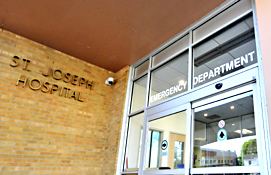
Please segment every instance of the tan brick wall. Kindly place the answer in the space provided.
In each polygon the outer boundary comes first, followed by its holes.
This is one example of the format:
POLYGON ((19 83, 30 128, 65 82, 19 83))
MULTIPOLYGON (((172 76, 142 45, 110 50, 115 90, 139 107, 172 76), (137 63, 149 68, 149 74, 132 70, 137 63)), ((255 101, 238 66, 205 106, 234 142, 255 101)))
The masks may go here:
POLYGON ((117 163, 119 147, 121 134, 120 130, 121 131, 124 107, 125 103, 125 98, 127 87, 127 83, 129 72, 129 65, 118 72, 115 74, 116 83, 114 87, 113 95, 113 99, 111 102, 111 113, 109 119, 108 118, 109 122, 108 131, 107 129, 108 134, 105 151, 104 158, 103 174, 111 175, 115 174, 117 163))
POLYGON ((113 174, 115 170, 120 133, 123 109, 126 90, 129 66, 125 68, 116 74, 67 55, 4 30, 1 30, 0 35, 0 147, 0 174, 4 175, 9 174, 104 174, 113 174), (72 98, 66 98, 59 95, 59 91, 43 93, 41 90, 33 91, 28 84, 23 89, 23 82, 16 86, 16 82, 20 75, 26 76, 30 79, 37 78, 43 82, 47 81, 51 84, 56 84, 60 87, 67 87, 77 92, 81 91, 83 103, 72 98), (94 81, 94 86, 92 90, 60 80, 56 80, 51 76, 46 77, 41 74, 49 67, 70 73, 94 81), (12 59, 14 55, 31 60, 28 66, 29 71, 23 70, 23 61, 19 60, 19 66, 15 67, 11 67, 12 59), (104 82, 110 76, 115 77, 117 81, 115 86, 107 86, 104 82))

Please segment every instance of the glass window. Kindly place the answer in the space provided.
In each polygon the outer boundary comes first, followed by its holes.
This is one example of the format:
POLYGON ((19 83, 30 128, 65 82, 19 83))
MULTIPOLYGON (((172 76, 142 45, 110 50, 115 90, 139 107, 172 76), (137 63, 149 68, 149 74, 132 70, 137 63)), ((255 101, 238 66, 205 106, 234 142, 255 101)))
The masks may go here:
POLYGON ((222 104, 223 102, 206 105, 206 107, 197 108, 195 109, 194 146, 194 157, 193 168, 229 166, 259 166, 258 159, 256 136, 254 112, 252 92, 245 97, 237 100, 222 104), (211 165, 208 160, 213 160, 211 165))
POLYGON ((193 80, 194 88, 213 80, 219 78, 246 67, 251 65, 257 62, 257 58, 255 40, 253 24, 253 19, 251 15, 245 17, 220 31, 202 42, 198 44, 193 48, 194 70, 194 76, 193 80))
POLYGON ((189 53, 185 52, 169 62, 155 70, 151 73, 151 82, 149 104, 151 105, 159 102, 168 98, 184 92, 187 91, 188 83, 188 54, 189 53))
MULTIPOLYGON (((160 134, 159 144, 158 141, 158 132, 156 137, 154 150, 157 151, 158 148, 159 152, 153 156, 156 161, 149 167, 152 169, 166 168, 171 169, 177 169, 184 168, 185 156, 185 152, 186 124, 186 112, 184 111, 178 113, 149 122, 149 129, 154 128, 164 132, 160 134)), ((147 146, 147 150, 151 150, 152 147, 149 143, 147 146)), ((149 159, 148 153, 146 156, 146 160, 150 160, 149 159)), ((146 168, 150 164, 146 161, 146 168)))
POLYGON ((236 17, 241 15, 245 13, 251 9, 251 1, 249 0, 244 0, 246 1, 241 1, 236 4, 220 14, 214 17, 213 18, 194 30, 193 33, 193 41, 196 42, 205 37, 214 31, 215 31, 220 28, 224 25, 235 19, 236 17))
POLYGON ((176 56, 176 54, 180 53, 180 51, 181 51, 189 46, 189 36, 187 35, 185 36, 174 43, 153 57, 153 66, 154 66, 165 60, 170 58, 176 56))
POLYGON ((143 125, 144 114, 142 113, 132 117, 129 117, 129 124, 127 142, 126 150, 125 161, 124 170, 127 171, 138 171, 139 164, 138 163, 140 159, 141 141, 141 132, 143 125))
POLYGON ((158 167, 159 163, 160 149, 161 136, 161 132, 159 131, 149 130, 148 133, 147 147, 146 156, 146 168, 153 168, 158 167))
POLYGON ((255 135, 256 131, 255 126, 254 114, 250 114, 246 115, 243 115, 241 119, 241 121, 242 125, 240 126, 244 126, 242 128, 242 135, 249 136, 255 135))
MULTIPOLYGON (((239 173, 243 170, 257 172, 259 167, 253 100, 253 93, 246 90, 240 95, 212 102, 201 95, 197 97, 195 91, 187 91, 208 83, 209 85, 219 78, 223 77, 231 80, 234 73, 245 73, 243 68, 257 67, 257 58, 254 28, 251 6, 251 1, 235 1, 219 9, 224 11, 214 14, 211 19, 202 23, 198 23, 189 29, 189 34, 183 33, 182 38, 176 37, 167 47, 151 53, 150 58, 134 68, 132 94, 128 117, 129 123, 125 153, 122 174, 127 174, 143 172, 147 174, 154 174, 160 170, 158 174, 163 174, 164 169, 173 169, 173 173, 189 172, 193 174, 226 174, 238 171, 235 175, 261 175, 257 173, 239 173), (183 104, 193 103, 194 116, 188 121, 194 124, 186 130, 186 111, 179 112, 171 115, 167 112, 175 111, 179 102, 183 104), (144 121, 158 117, 162 117, 143 124, 143 108, 148 114, 144 121), (189 166, 185 165, 185 154, 192 157, 189 166), (229 166, 239 166, 224 172, 220 168, 229 166), (186 139, 188 135, 192 137, 190 145, 186 145, 186 139), (165 102, 168 98, 179 96, 178 99, 165 102), (143 125, 148 126, 148 130, 143 130, 143 125), (140 157, 144 149, 145 158, 140 157), (207 167, 221 167, 219 168, 205 168, 207 167), (146 105, 146 94, 148 101, 146 105), (208 103, 203 104, 206 99, 208 103), (144 160, 144 164, 139 160, 144 160), (156 104, 163 101, 164 103, 156 104)), ((220 98, 226 94, 220 94, 213 99, 220 98)), ((196 89, 200 93, 204 91, 196 89)))
POLYGON ((146 92, 147 76, 145 76, 134 82, 133 87, 132 101, 131 106, 131 112, 135 112, 136 111, 144 108, 145 104, 146 92))
POLYGON ((149 67, 149 60, 146 61, 137 67, 135 69, 135 73, 134 78, 136 78, 141 74, 147 71, 149 67))

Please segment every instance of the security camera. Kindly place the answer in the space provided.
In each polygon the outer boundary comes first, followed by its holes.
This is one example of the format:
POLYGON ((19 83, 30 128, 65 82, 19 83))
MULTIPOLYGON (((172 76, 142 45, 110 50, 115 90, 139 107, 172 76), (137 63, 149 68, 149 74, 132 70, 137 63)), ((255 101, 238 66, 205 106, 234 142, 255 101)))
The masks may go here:
POLYGON ((105 81, 105 84, 110 86, 110 85, 114 84, 114 78, 110 77, 105 81))
POLYGON ((222 83, 217 83, 215 86, 216 89, 221 89, 223 85, 222 83))

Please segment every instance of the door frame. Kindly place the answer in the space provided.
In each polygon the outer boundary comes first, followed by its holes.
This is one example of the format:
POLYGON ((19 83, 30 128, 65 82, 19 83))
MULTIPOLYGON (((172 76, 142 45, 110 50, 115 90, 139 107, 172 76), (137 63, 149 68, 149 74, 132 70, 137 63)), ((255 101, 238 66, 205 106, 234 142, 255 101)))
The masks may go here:
MULTIPOLYGON (((216 106, 220 103, 225 103, 239 99, 243 98, 248 95, 246 94, 250 92, 254 95, 253 96, 254 111, 255 121, 257 144, 258 158, 259 162, 259 166, 243 166, 221 167, 215 167, 197 168, 193 168, 193 162, 194 161, 190 160, 190 168, 191 166, 190 173, 193 174, 213 174, 217 173, 218 174, 222 172, 225 173, 260 173, 265 174, 266 169, 264 168, 266 163, 263 158, 265 152, 262 147, 265 141, 261 133, 264 132, 262 125, 262 116, 260 112, 261 106, 261 102, 259 101, 258 90, 256 82, 240 87, 235 89, 218 95, 214 96, 198 101, 192 102, 192 111, 199 110, 209 109, 212 105, 216 106)), ((194 134, 194 111, 192 114, 191 121, 192 125, 191 129, 191 133, 194 134)), ((194 144, 191 140, 191 146, 190 150, 193 150, 194 144)), ((190 138, 194 138, 194 135, 190 138)))
MULTIPOLYGON (((184 169, 179 169, 161 170, 146 170, 143 168, 144 175, 163 174, 185 174, 189 173, 190 149, 190 133, 191 127, 190 129, 191 123, 189 122, 191 122, 190 118, 191 114, 189 109, 191 108, 191 104, 190 103, 186 103, 176 107, 166 110, 161 113, 158 113, 154 115, 150 116, 147 117, 148 121, 148 123, 155 120, 169 116, 173 114, 186 111, 186 140, 185 140, 187 147, 186 146, 186 151, 188 154, 189 155, 185 154, 185 163, 184 161, 185 166, 184 169)), ((147 129, 148 130, 149 128, 149 123, 147 129)), ((145 145, 145 150, 146 148, 146 143, 145 145)))

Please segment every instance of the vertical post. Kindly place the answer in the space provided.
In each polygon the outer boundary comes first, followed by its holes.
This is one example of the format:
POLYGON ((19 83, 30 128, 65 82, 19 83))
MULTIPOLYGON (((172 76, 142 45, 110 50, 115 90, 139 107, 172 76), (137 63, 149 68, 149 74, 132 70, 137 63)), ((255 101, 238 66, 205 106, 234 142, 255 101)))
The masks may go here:
POLYGON ((258 66, 258 74, 256 78, 257 80, 255 85, 254 86, 254 96, 255 100, 257 99, 257 103, 254 102, 254 105, 258 105, 256 109, 254 106, 255 112, 255 114, 257 113, 259 117, 255 116, 255 125, 258 121, 258 117, 261 120, 261 125, 257 125, 256 124, 257 135, 260 135, 256 137, 261 139, 261 143, 258 138, 257 140, 257 145, 262 147, 260 149, 258 148, 259 151, 263 151, 262 156, 263 157, 259 156, 259 161, 261 174, 270 174, 271 172, 271 153, 270 133, 270 129, 268 125, 268 118, 267 109, 265 87, 264 79, 263 66, 262 56, 261 49, 259 33, 256 7, 255 0, 251 0, 253 13, 253 17, 255 36, 256 48, 257 52, 258 66), (259 129, 261 129, 261 133, 258 132, 257 128, 257 127, 261 127, 259 129), (259 111, 257 111, 258 109, 259 107, 259 111))
POLYGON ((188 53, 189 51, 188 56, 188 91, 192 89, 193 87, 193 80, 194 74, 192 70, 193 70, 193 66, 194 62, 192 56, 192 50, 193 36, 192 32, 194 31, 190 30, 189 33, 189 49, 188 53))
POLYGON ((189 175, 189 169, 193 167, 193 141, 192 141, 194 137, 193 136, 193 121, 192 108, 191 103, 189 103, 187 104, 186 117, 186 143, 185 148, 186 146, 185 155, 185 175, 189 175))
POLYGON ((129 122, 128 118, 130 101, 131 97, 131 92, 132 80, 131 82, 132 76, 133 68, 130 67, 128 79, 127 88, 125 103, 124 110, 123 118, 122 122, 121 139, 120 137, 119 153, 118 158, 116 171, 116 175, 120 175, 123 170, 124 160, 126 144, 127 136, 127 131, 126 133, 128 126, 128 122, 129 122))

